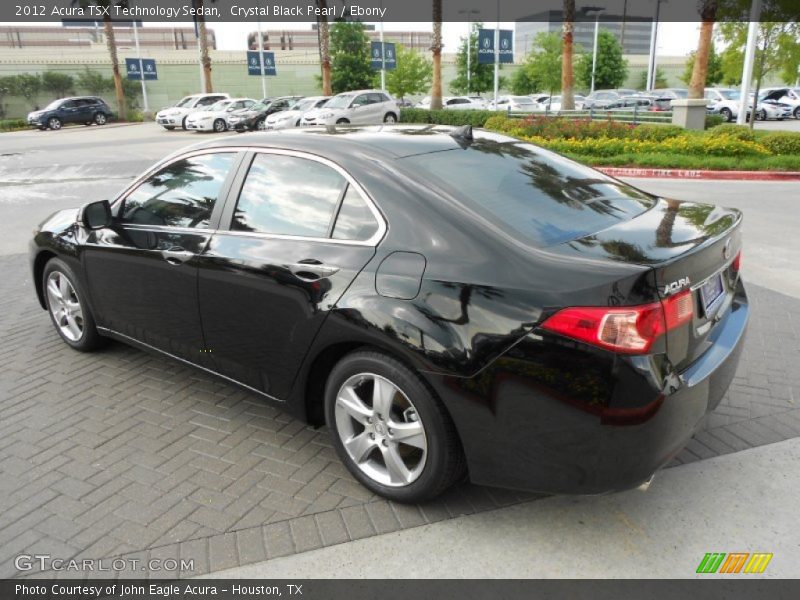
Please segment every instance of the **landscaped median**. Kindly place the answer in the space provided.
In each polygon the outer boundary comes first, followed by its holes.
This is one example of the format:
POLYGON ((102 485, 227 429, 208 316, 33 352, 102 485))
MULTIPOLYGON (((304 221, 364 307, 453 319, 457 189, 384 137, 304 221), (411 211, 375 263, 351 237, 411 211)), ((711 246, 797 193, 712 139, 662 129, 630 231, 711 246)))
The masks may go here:
POLYGON ((504 133, 552 150, 589 165, 615 167, 645 167, 663 169, 717 170, 734 171, 800 171, 800 133, 755 131, 743 126, 719 125, 704 131, 690 131, 674 125, 650 124, 637 125, 611 120, 574 119, 533 115, 525 118, 513 118, 484 111, 403 111, 403 121, 460 125, 469 124, 504 133))

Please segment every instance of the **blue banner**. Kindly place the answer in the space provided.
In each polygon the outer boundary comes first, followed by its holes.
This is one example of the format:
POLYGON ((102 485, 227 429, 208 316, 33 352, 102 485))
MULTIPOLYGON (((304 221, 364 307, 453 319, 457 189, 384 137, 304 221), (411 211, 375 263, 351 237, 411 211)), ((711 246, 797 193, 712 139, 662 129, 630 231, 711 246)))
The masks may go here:
POLYGON ((158 79, 155 59, 141 59, 141 69, 140 66, 140 59, 136 58, 125 58, 127 77, 130 80, 142 80, 142 72, 144 76, 144 80, 156 80, 158 79))
POLYGON ((377 70, 384 68, 387 70, 391 70, 396 69, 396 51, 395 44, 386 42, 383 44, 384 48, 384 56, 382 61, 381 52, 381 41, 372 41, 370 48, 370 64, 372 69, 377 70))
POLYGON ((260 56, 263 55, 264 65, 264 75, 273 76, 277 75, 275 63, 274 52, 247 51, 248 74, 259 76, 261 75, 261 67, 260 56))
MULTIPOLYGON (((495 50, 494 46, 495 30, 489 29, 480 29, 478 39, 478 64, 493 64, 495 61, 495 50)), ((513 30, 499 30, 499 63, 513 63, 514 59, 513 48, 513 30)))

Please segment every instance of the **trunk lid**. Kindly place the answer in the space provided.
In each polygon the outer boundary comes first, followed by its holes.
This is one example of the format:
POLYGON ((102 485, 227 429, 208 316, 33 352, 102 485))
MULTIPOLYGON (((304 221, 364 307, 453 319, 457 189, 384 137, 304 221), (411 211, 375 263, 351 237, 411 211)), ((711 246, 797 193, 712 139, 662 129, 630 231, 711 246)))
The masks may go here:
POLYGON ((650 209, 634 218, 563 245, 585 256, 602 257, 612 260, 651 266, 654 285, 661 300, 690 289, 694 314, 691 320, 668 331, 666 336, 667 356, 674 367, 680 372, 710 347, 709 337, 717 324, 730 308, 739 275, 732 265, 742 246, 741 230, 742 214, 737 210, 700 203, 686 202, 659 198, 650 209))

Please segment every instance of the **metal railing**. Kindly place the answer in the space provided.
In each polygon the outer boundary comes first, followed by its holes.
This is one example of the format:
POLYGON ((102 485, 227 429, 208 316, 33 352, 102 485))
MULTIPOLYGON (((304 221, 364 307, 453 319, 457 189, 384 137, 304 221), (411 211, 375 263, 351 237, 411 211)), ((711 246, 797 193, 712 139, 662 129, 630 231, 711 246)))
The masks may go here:
POLYGON ((528 112, 517 112, 508 110, 506 115, 510 118, 524 118, 532 116, 551 118, 557 117, 571 119, 610 120, 635 124, 646 123, 661 123, 668 124, 672 123, 672 111, 651 111, 637 107, 633 107, 629 110, 608 110, 592 107, 587 110, 563 110, 553 111, 546 109, 542 111, 528 112))

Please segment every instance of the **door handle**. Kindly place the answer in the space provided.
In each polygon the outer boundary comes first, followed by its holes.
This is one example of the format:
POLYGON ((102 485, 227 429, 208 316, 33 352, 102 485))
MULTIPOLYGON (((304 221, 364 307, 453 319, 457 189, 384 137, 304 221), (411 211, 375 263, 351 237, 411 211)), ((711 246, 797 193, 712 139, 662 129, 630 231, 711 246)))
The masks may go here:
POLYGON ((307 281, 314 281, 322 278, 326 278, 341 270, 337 267, 328 266, 315 259, 305 259, 294 263, 284 264, 283 267, 287 269, 300 279, 307 281))
POLYGON ((165 261, 173 265, 180 265, 194 257, 195 253, 184 250, 162 250, 161 253, 165 261))

